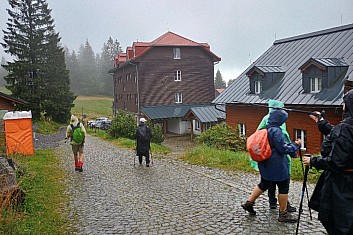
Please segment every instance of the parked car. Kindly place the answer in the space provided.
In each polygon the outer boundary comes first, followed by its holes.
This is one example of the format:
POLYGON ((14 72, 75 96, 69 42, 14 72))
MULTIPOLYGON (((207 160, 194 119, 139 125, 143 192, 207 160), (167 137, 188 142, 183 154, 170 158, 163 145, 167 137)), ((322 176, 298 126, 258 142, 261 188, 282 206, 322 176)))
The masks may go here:
POLYGON ((91 128, 101 128, 102 122, 109 120, 107 117, 100 117, 92 121, 89 121, 88 124, 91 128))
POLYGON ((105 120, 100 123, 100 127, 99 128, 103 130, 108 130, 110 128, 111 124, 112 121, 108 119, 109 120, 105 120))

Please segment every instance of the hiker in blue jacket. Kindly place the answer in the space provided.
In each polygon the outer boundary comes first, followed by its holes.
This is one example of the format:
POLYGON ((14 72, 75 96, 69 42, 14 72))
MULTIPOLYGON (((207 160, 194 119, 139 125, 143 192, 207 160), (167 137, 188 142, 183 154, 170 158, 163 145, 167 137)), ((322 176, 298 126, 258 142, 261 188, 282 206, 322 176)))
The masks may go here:
POLYGON ((301 143, 300 138, 294 142, 290 143, 285 143, 285 137, 280 127, 288 118, 287 112, 283 110, 275 110, 270 113, 267 125, 269 141, 272 149, 272 154, 270 158, 264 161, 258 163, 259 171, 260 169, 261 180, 259 184, 255 186, 247 201, 243 204, 241 206, 252 215, 256 215, 256 212, 253 207, 257 198, 273 184, 277 185, 278 189, 279 216, 278 219, 279 222, 287 222, 294 223, 298 221, 287 211, 288 195, 290 180, 289 167, 287 155, 288 154, 292 157, 296 157, 296 152, 300 147, 301 143))
MULTIPOLYGON (((264 116, 257 129, 263 129, 267 127, 268 120, 270 113, 277 109, 280 109, 284 107, 284 103, 280 101, 271 99, 268 102, 269 111, 267 115, 264 116)), ((276 209, 277 207, 276 189, 276 185, 272 184, 271 184, 268 189, 268 194, 270 209, 276 209)), ((280 127, 285 137, 285 142, 287 143, 291 143, 290 139, 289 134, 286 129, 286 126, 285 121, 280 127)), ((254 170, 259 171, 258 167, 258 163, 254 161, 249 156, 250 160, 251 166, 254 170)), ((295 212, 296 208, 291 206, 288 200, 288 203, 287 208, 289 212, 295 212)), ((289 173, 291 173, 291 156, 287 155, 289 167, 289 173)))

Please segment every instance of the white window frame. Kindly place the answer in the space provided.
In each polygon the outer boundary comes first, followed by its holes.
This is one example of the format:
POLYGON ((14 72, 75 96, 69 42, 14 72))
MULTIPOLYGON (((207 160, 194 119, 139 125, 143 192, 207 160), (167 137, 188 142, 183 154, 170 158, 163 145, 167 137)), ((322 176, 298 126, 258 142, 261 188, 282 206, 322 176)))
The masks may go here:
POLYGON ((255 94, 260 94, 262 91, 262 81, 258 80, 254 81, 254 90, 255 94))
POLYGON ((241 123, 238 123, 239 135, 241 136, 245 136, 246 134, 246 128, 245 124, 241 123))
POLYGON ((315 78, 310 78, 310 92, 313 93, 319 93, 322 89, 322 78, 318 77, 313 77, 315 78))
POLYGON ((175 70, 174 73, 174 80, 177 81, 181 81, 181 70, 175 70))
POLYGON ((183 94, 179 92, 177 93, 175 93, 175 103, 182 103, 183 94))
POLYGON ((301 139, 301 149, 306 150, 306 130, 299 129, 295 129, 295 139, 301 139))
POLYGON ((202 123, 198 120, 195 120, 195 130, 200 130, 201 124, 202 123))
POLYGON ((181 59, 181 52, 180 48, 173 48, 173 51, 174 59, 181 59))

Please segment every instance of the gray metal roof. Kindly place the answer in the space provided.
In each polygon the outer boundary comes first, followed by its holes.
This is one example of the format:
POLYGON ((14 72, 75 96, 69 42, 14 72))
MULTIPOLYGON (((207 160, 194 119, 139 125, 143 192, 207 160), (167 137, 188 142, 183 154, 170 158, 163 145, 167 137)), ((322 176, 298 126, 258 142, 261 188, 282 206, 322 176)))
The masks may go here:
POLYGON ((353 24, 343 26, 320 31, 289 38, 275 41, 271 47, 266 51, 251 65, 228 87, 212 102, 220 104, 241 102, 239 103, 261 103, 265 104, 269 99, 275 99, 291 105, 303 104, 310 105, 340 105, 342 100, 344 84, 344 79, 353 79, 353 24), (318 93, 303 93, 302 80, 302 75, 299 68, 311 58, 315 58, 319 62, 331 66, 342 58, 341 64, 345 62, 348 66, 348 72, 329 87, 324 89, 318 93), (284 77, 278 82, 268 89, 257 95, 253 94, 249 94, 250 90, 249 79, 246 74, 255 66, 282 66, 284 72, 284 77))
POLYGON ((265 73, 268 72, 281 73, 286 71, 281 67, 283 66, 268 66, 256 65, 258 66, 254 66, 263 72, 265 73))
MULTIPOLYGON (((190 110, 200 122, 204 123, 217 122, 220 120, 218 119, 223 119, 223 121, 226 117, 226 115, 224 111, 217 110, 215 107, 215 105, 211 105, 211 106, 198 107, 194 107, 190 110)), ((224 107, 221 109, 224 110, 224 107)))
POLYGON ((184 117, 187 112, 192 108, 195 107, 203 106, 206 104, 176 104, 174 105, 170 105, 150 106, 145 106, 141 108, 141 110, 148 118, 152 120, 161 119, 165 119, 180 118, 184 117))
POLYGON ((348 65, 344 59, 345 58, 312 58, 316 61, 322 64, 323 65, 328 67, 333 66, 348 66, 348 65))

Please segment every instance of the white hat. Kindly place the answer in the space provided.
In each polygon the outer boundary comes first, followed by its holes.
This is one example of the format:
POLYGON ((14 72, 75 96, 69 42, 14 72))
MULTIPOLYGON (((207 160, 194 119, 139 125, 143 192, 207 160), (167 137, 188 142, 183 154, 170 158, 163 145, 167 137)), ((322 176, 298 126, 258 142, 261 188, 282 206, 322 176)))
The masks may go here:
POLYGON ((145 123, 146 121, 146 119, 142 117, 141 119, 140 117, 140 122, 145 123))

